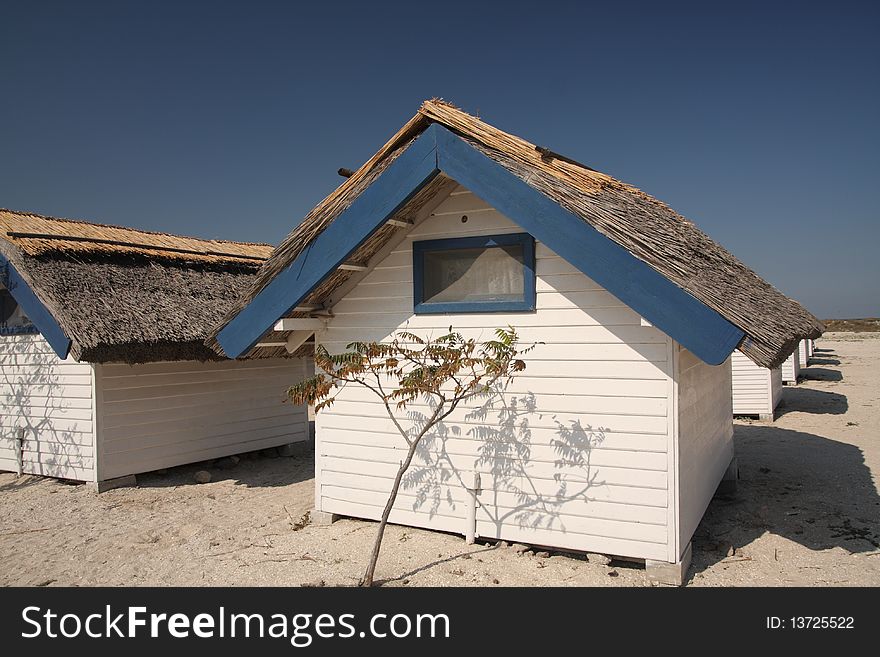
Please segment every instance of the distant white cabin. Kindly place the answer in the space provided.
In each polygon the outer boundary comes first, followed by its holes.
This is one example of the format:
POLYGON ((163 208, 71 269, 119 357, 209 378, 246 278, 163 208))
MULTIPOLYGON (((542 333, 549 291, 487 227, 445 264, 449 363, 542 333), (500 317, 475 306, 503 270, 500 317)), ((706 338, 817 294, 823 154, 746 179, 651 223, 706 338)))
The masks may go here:
POLYGON ((793 385, 797 384, 802 366, 802 363, 800 355, 800 349, 796 348, 792 354, 785 360, 782 366, 782 377, 783 383, 793 385))
POLYGON ((781 400, 783 384, 781 367, 772 369, 760 367, 736 349, 732 356, 732 393, 733 415, 757 416, 761 419, 772 420, 777 406, 781 400))
POLYGON ((798 348, 798 352, 801 368, 807 367, 809 363, 810 353, 810 349, 808 345, 809 340, 805 339, 799 342, 798 348))

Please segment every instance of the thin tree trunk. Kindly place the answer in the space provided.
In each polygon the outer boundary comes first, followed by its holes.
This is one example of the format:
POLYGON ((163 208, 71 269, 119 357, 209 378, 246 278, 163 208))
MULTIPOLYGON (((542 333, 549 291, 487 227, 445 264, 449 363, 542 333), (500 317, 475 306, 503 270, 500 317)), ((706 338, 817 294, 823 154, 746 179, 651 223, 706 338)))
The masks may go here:
POLYGON ((419 436, 410 446, 407 456, 398 471, 391 490, 389 497, 382 514, 371 556, 363 578, 360 585, 364 587, 372 587, 374 574, 378 559, 385 529, 402 481, 402 477, 410 465, 422 436, 419 436))

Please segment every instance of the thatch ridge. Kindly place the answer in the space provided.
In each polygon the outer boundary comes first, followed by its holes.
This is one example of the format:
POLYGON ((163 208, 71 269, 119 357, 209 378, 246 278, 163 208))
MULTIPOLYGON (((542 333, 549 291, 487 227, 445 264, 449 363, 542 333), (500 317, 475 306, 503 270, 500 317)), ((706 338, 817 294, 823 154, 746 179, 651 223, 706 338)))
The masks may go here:
MULTIPOLYGON (((429 124, 435 122, 451 130, 543 194, 582 219, 745 332, 740 349, 761 367, 778 367, 803 337, 817 337, 823 331, 822 323, 800 305, 777 290, 668 205, 633 186, 502 131, 437 98, 424 103, 417 114, 368 161, 306 216, 281 244, 263 266, 251 291, 236 304, 214 331, 209 344, 217 350, 216 333, 314 240, 429 124)), ((344 280, 337 272, 332 278, 344 280)))
MULTIPOLYGON (((143 240, 145 235, 160 236, 159 249, 121 248, 82 248, 79 242, 52 240, 51 248, 35 248, 25 240, 9 237, 0 217, 0 253, 9 260, 71 340, 71 356, 80 361, 137 363, 173 360, 216 360, 222 357, 204 345, 210 329, 222 317, 230 303, 251 288, 256 274, 271 246, 218 240, 204 240, 116 227, 132 239, 143 240), (164 252, 160 247, 194 244, 222 245, 229 256, 207 256, 197 253, 164 252), (255 253, 265 254, 258 260, 248 256, 255 253)), ((67 220, 39 217, 50 222, 58 235, 76 223, 77 233, 106 229, 106 225, 77 221, 62 225, 67 220)), ((31 213, 16 213, 15 231, 26 232, 34 230, 31 213)), ((286 356, 286 350, 254 354, 258 357, 286 356)), ((4 209, 0 216, 12 214, 4 209)))
POLYGON ((142 254, 150 257, 171 260, 215 262, 251 261, 260 263, 271 255, 274 249, 270 244, 241 242, 215 239, 207 239, 80 220, 54 217, 33 213, 0 208, 0 238, 13 244, 24 254, 31 256, 55 253, 114 254, 142 254))

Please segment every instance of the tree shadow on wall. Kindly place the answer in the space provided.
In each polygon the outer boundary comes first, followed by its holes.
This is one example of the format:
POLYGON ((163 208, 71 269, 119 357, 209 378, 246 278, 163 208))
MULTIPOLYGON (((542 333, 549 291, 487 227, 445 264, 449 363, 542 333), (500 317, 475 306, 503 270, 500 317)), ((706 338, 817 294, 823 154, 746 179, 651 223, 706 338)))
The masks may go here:
MULTIPOLYGON (((22 463, 23 473, 63 478, 68 477, 81 478, 90 475, 93 450, 90 397, 71 393, 77 374, 70 378, 60 372, 56 355, 44 341, 30 334, 6 338, 0 342, 0 405, 4 419, 0 446, 3 468, 15 472, 20 457, 22 463)), ((39 480, 29 477, 17 479, 2 488, 15 488, 36 484, 39 480)), ((90 381, 86 381, 84 389, 90 389, 90 381)))
MULTIPOLYGON (((584 426, 576 419, 563 421, 554 416, 537 412, 537 402, 534 393, 508 394, 504 386, 498 385, 482 397, 480 404, 465 413, 461 422, 442 422, 424 437, 417 450, 417 459, 404 476, 401 490, 407 495, 413 511, 426 511, 430 515, 453 512, 463 518, 468 487, 473 483, 466 480, 468 473, 480 472, 481 485, 478 497, 478 534, 483 537, 500 538, 504 528, 513 525, 521 529, 568 531, 563 511, 567 504, 577 501, 589 502, 591 488, 604 484, 591 462, 592 451, 605 440, 606 429, 584 426), (536 432, 543 437, 534 441, 536 432)), ((409 414, 412 436, 424 426, 425 413, 411 410, 409 414)))

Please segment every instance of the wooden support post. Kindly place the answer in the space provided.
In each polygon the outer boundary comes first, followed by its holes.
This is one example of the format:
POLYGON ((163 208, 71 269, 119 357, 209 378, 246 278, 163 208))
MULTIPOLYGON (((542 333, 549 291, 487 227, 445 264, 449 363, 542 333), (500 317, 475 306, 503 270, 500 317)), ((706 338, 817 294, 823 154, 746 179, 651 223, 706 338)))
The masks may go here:
POLYGON ((467 544, 474 544, 476 536, 476 510, 478 503, 478 497, 481 487, 481 480, 480 473, 475 472, 471 474, 471 481, 465 481, 467 489, 467 509, 465 538, 467 544))
POLYGON ((23 472, 23 455, 25 439, 25 430, 22 426, 18 431, 17 435, 14 439, 14 451, 15 455, 17 476, 22 476, 23 472))

